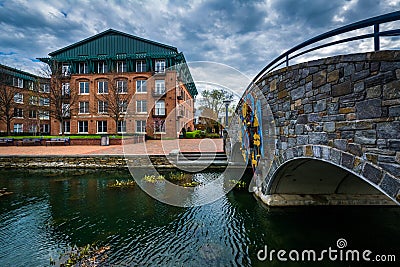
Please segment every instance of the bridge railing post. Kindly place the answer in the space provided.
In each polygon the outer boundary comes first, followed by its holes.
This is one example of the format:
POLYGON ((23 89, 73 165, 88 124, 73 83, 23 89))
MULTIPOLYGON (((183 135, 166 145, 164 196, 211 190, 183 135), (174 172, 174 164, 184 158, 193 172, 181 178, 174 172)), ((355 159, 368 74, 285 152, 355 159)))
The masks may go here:
POLYGON ((379 31, 379 24, 377 23, 375 24, 374 25, 374 51, 379 51, 380 49, 379 31))

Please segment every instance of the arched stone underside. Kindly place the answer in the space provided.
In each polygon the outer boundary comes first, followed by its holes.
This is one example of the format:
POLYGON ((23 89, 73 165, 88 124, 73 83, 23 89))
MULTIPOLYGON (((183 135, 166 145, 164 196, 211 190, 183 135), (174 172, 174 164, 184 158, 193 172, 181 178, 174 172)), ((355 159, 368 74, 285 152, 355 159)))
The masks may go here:
MULTIPOLYGON (((251 95, 256 103, 260 98, 262 103, 262 143, 263 153, 258 153, 257 163, 251 161, 256 170, 251 190, 266 203, 271 205, 332 204, 375 204, 400 203, 400 51, 381 51, 375 52, 337 56, 286 67, 263 76, 257 82, 246 89, 243 99, 248 99, 247 95, 251 95), (287 195, 288 199, 278 199, 280 195, 287 195), (345 200, 335 199, 335 195, 345 200), (359 199, 351 197, 361 195, 359 199)), ((241 149, 243 153, 252 149, 245 146, 251 139, 244 140, 237 133, 240 128, 235 121, 231 127, 233 137, 227 142, 226 151, 230 153, 237 142, 242 143, 241 149)), ((238 104, 238 112, 242 111, 245 101, 238 104)), ((236 145, 236 153, 235 160, 239 159, 236 145)), ((247 101, 247 106, 253 102, 247 101)))
POLYGON ((288 149, 278 158, 274 161, 265 181, 269 181, 268 185, 264 183, 261 190, 255 192, 264 202, 270 206, 316 205, 389 205, 400 204, 396 198, 397 194, 396 190, 400 185, 397 179, 386 171, 361 158, 328 146, 316 145, 306 145, 295 147, 288 149))

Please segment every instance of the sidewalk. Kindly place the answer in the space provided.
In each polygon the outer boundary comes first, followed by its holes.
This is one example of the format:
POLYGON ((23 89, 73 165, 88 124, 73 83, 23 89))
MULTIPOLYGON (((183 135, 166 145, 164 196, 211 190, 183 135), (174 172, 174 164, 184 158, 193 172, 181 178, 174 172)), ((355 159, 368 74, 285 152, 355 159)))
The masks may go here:
POLYGON ((212 152, 223 151, 223 139, 178 139, 176 140, 150 140, 144 143, 123 145, 105 146, 65 146, 61 145, 53 146, 0 146, 0 156, 20 155, 39 156, 44 156, 53 155, 57 156, 68 155, 124 155, 124 153, 131 155, 161 155, 168 154, 173 150, 179 149, 182 152, 212 152))

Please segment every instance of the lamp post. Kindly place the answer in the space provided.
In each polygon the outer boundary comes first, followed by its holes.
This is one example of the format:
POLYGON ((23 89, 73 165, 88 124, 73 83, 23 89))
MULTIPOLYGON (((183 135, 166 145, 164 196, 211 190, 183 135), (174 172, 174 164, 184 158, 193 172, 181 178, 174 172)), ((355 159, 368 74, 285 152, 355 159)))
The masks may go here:
POLYGON ((230 99, 226 99, 222 102, 225 104, 226 113, 225 114, 225 128, 229 127, 228 126, 228 107, 231 102, 231 100, 230 99))

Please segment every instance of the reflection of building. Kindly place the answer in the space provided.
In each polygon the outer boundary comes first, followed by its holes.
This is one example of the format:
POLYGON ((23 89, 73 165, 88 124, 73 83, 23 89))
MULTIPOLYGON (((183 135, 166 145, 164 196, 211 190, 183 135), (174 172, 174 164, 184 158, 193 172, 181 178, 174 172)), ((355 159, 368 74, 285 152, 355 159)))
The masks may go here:
MULTIPOLYGON (((72 134, 85 134, 122 133, 126 132, 142 134, 146 133, 151 136, 160 134, 166 137, 176 137, 182 127, 194 126, 185 124, 193 118, 194 101, 197 91, 186 63, 183 54, 178 52, 177 48, 144 39, 110 29, 101 33, 68 46, 49 54, 50 58, 41 58, 40 60, 47 63, 53 68, 61 71, 61 90, 66 91, 69 97, 64 99, 65 105, 70 111, 65 115, 64 132, 72 134), (119 113, 117 123, 115 119, 115 113, 119 113), (74 95, 74 101, 70 95, 74 95)), ((61 132, 59 121, 51 120, 51 133, 55 135, 61 132)), ((56 79, 53 71, 52 80, 56 79)))
POLYGON ((40 133, 45 134, 50 132, 50 126, 49 107, 50 103, 49 96, 49 80, 37 76, 32 74, 9 67, 0 64, 0 114, 1 118, 0 123, 0 132, 7 132, 7 124, 6 119, 8 115, 10 118, 10 133, 40 133))

